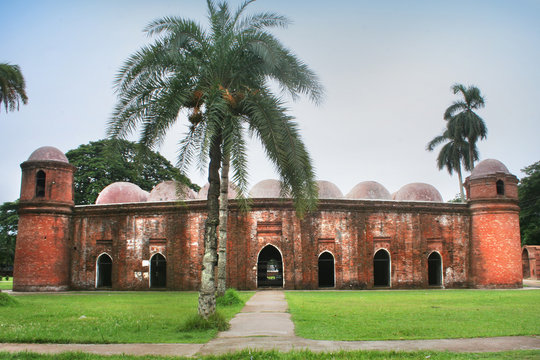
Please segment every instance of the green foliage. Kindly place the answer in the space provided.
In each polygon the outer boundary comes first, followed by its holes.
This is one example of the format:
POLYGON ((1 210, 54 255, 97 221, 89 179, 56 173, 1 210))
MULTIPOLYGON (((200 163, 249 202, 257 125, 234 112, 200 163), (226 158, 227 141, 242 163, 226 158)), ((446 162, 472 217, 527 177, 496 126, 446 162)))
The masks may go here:
POLYGON ((228 306, 244 304, 244 303, 239 294, 235 289, 229 288, 229 290, 228 288, 223 296, 221 296, 217 297, 216 301, 218 306, 228 306))
POLYGON ((19 218, 17 212, 18 204, 18 200, 13 202, 5 202, 0 207, 0 267, 5 266, 12 266, 14 261, 15 247, 18 225, 18 220, 19 218))
POLYGON ((100 140, 81 145, 76 149, 68 151, 66 155, 70 163, 78 168, 74 176, 75 203, 81 205, 94 203, 101 190, 111 183, 120 181, 131 182, 139 186, 144 190, 149 191, 157 184, 166 180, 176 180, 185 184, 196 191, 200 188, 193 184, 187 177, 183 175, 166 159, 158 153, 152 151, 138 144, 124 140, 100 140))
POLYGON ((416 291, 404 291, 302 292, 287 292, 286 296, 297 335, 305 338, 325 340, 388 340, 411 339, 455 338, 531 335, 538 334, 538 314, 531 315, 530 309, 537 307, 539 296, 538 291, 504 290, 420 290, 416 291), (322 319, 325 326, 320 326, 322 319))
POLYGON ((18 65, 11 65, 7 63, 0 63, 0 111, 2 103, 3 103, 6 112, 11 111, 19 110, 19 103, 27 104, 28 100, 25 90, 25 81, 18 65))
POLYGON ((521 239, 523 245, 540 245, 540 161, 537 162, 521 170, 528 176, 523 177, 518 185, 519 205, 521 209, 519 218, 520 218, 521 239))
POLYGON ((8 277, 7 279, 4 277, 0 277, 0 290, 12 290, 13 286, 13 279, 12 277, 8 277))
POLYGON ((466 200, 462 199, 461 194, 457 193, 459 194, 456 194, 454 198, 447 201, 450 203, 464 203, 465 201, 466 200))
POLYGON ((213 330, 223 331, 228 330, 230 326, 228 322, 223 315, 219 312, 215 312, 206 319, 198 314, 194 314, 189 318, 186 321, 179 330, 183 332, 187 332, 205 330, 213 330))
POLYGON ((12 306, 18 304, 17 300, 16 300, 11 296, 3 292, 0 292, 0 307, 5 307, 12 306))

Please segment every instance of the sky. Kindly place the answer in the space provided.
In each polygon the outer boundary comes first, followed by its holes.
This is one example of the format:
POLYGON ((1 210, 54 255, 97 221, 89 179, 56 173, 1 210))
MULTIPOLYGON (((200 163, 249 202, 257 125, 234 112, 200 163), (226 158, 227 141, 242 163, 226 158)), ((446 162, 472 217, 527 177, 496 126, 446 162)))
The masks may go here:
MULTIPOLYGON (((436 168, 436 152, 426 152, 426 144, 444 129, 443 111, 458 97, 450 91, 455 82, 479 87, 486 100, 486 107, 478 111, 488 127, 488 138, 478 143, 481 159, 494 158, 500 160, 519 178, 525 175, 519 170, 540 160, 540 20, 540 0, 418 1, 389 0, 381 1, 345 0, 324 1, 310 0, 259 0, 248 7, 247 13, 273 11, 289 17, 293 23, 286 29, 277 29, 272 32, 317 73, 326 91, 323 103, 317 106, 305 98, 295 102, 286 97, 290 114, 295 117, 316 169, 317 178, 333 182, 346 195, 357 183, 370 180, 379 182, 392 193, 408 183, 423 182, 436 186, 446 202, 459 192, 457 177, 436 168)), ((0 61, 19 65, 26 80, 29 103, 16 112, 0 111, 0 203, 17 199, 20 191, 20 165, 36 149, 42 146, 54 146, 65 152, 84 144, 104 138, 116 97, 112 88, 115 75, 129 55, 151 41, 142 31, 149 22, 164 15, 194 19, 206 27, 206 0, 128 0, 108 1, 0 0, 2 39, 0 43, 0 61)), ((249 146, 249 179, 252 186, 261 180, 278 177, 255 139, 249 146)), ((187 119, 180 118, 158 151, 175 164, 177 143, 187 131, 187 119)), ((205 173, 193 167, 187 175, 200 186, 207 182, 205 173)), ((230 0, 231 7, 236 9, 240 1, 230 0)))

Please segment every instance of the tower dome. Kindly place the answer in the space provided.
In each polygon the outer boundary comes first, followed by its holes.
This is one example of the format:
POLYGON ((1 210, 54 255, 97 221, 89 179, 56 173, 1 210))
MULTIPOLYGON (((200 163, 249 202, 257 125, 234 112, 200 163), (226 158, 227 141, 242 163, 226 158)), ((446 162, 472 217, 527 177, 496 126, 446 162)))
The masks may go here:
POLYGON ((317 181, 318 189, 318 198, 321 199, 338 199, 343 198, 343 195, 340 189, 333 183, 328 181, 323 180, 319 180, 317 181))
POLYGON ((473 169, 469 178, 473 179, 495 174, 497 173, 510 174, 510 173, 506 166, 501 162, 495 159, 485 159, 476 165, 473 169))
POLYGON ((253 198, 279 198, 281 194, 281 182, 275 179, 268 179, 259 182, 253 186, 250 192, 250 196, 253 198))
POLYGON ((125 203, 146 202, 149 194, 138 186, 132 183, 126 182, 116 182, 109 185, 102 190, 98 196, 96 200, 96 204, 108 204, 125 203))
POLYGON ((158 184, 153 188, 148 196, 147 202, 170 201, 185 200, 189 200, 196 199, 197 197, 196 193, 191 189, 184 184, 171 180, 167 180, 169 181, 164 181, 158 184))
POLYGON ((402 187, 396 192, 394 196, 394 200, 409 201, 420 201, 441 202, 443 201, 442 197, 439 192, 436 188, 429 184, 423 183, 411 183, 402 187))
POLYGON ((63 152, 56 148, 51 146, 44 146, 37 149, 33 152, 28 159, 28 161, 54 161, 66 163, 70 163, 63 152))
MULTIPOLYGON (((209 183, 206 183, 199 191, 196 195, 196 199, 206 200, 208 195, 209 185, 209 183)), ((228 188, 228 199, 235 199, 237 195, 236 186, 230 182, 229 181, 228 188)))
POLYGON ((351 199, 366 199, 391 200, 392 196, 389 192, 384 186, 377 182, 373 181, 364 181, 354 186, 352 190, 346 195, 346 198, 351 199))

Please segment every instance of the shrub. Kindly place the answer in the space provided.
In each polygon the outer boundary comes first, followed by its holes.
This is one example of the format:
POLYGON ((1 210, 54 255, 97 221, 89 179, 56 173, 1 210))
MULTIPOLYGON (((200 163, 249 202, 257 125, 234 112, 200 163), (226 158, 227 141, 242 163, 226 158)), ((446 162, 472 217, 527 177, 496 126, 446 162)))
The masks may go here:
POLYGON ((217 329, 219 331, 223 331, 228 330, 230 326, 223 315, 217 311, 207 319, 204 318, 197 314, 187 319, 185 323, 180 327, 179 331, 183 331, 185 332, 201 330, 217 329))
POLYGON ((231 288, 227 289, 224 295, 219 297, 216 299, 217 305, 222 306, 230 306, 234 305, 243 304, 243 301, 240 297, 238 293, 235 289, 231 288))
POLYGON ((0 307, 4 306, 8 306, 17 304, 17 302, 13 297, 8 295, 8 294, 1 292, 0 293, 0 307))

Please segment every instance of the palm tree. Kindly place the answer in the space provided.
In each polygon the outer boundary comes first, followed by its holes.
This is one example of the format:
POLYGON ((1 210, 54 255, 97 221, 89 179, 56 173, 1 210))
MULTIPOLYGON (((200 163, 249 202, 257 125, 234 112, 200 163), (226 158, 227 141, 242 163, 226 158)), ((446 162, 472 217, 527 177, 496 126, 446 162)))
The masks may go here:
POLYGON ((482 118, 473 111, 485 107, 485 102, 483 97, 482 97, 478 88, 472 85, 467 88, 461 84, 456 84, 451 87, 454 94, 462 93, 463 99, 454 101, 452 105, 447 108, 444 114, 444 119, 449 122, 447 129, 452 132, 451 136, 454 140, 462 138, 467 140, 469 148, 469 162, 471 169, 474 167, 474 160, 473 155, 478 153, 476 142, 480 139, 485 139, 487 136, 487 128, 482 118))
POLYGON ((28 100, 25 90, 25 81, 18 65, 11 65, 7 63, 0 63, 0 109, 3 102, 6 112, 11 111, 19 110, 19 103, 27 104, 28 100))
MULTIPOLYGON (((440 171, 445 167, 451 176, 455 170, 458 175, 460 194, 461 201, 464 202, 465 198, 462 174, 462 162, 466 170, 472 170, 471 161, 469 154, 470 149, 469 144, 466 140, 460 138, 456 139, 451 136, 453 132, 446 128, 442 135, 437 136, 428 143, 426 150, 432 151, 439 145, 445 143, 438 154, 437 161, 437 166, 440 171)), ((478 158, 478 152, 472 154, 472 159, 477 160, 478 158)))
POLYGON ((315 74, 267 30, 273 27, 287 27, 289 20, 275 13, 244 14, 246 7, 255 0, 247 0, 235 12, 231 12, 226 2, 215 4, 212 0, 207 0, 210 29, 204 29, 194 21, 175 17, 167 17, 156 20, 149 24, 145 31, 156 38, 151 45, 143 47, 129 58, 119 72, 115 84, 119 99, 109 123, 108 132, 111 137, 123 137, 141 127, 141 143, 151 146, 161 143, 169 128, 180 118, 187 116, 190 123, 188 132, 180 144, 178 166, 184 172, 196 158, 200 167, 208 166, 209 187, 207 201, 208 216, 205 225, 204 250, 199 297, 199 314, 206 319, 215 312, 215 281, 214 276, 219 218, 220 169, 223 158, 230 159, 233 180, 242 198, 247 192, 247 175, 246 134, 258 137, 280 176, 285 191, 289 192, 300 215, 316 206, 317 189, 310 157, 301 139, 292 117, 288 115, 282 100, 270 89, 270 82, 278 84, 283 92, 297 98, 299 94, 308 95, 315 103, 322 99, 322 88, 315 74))

